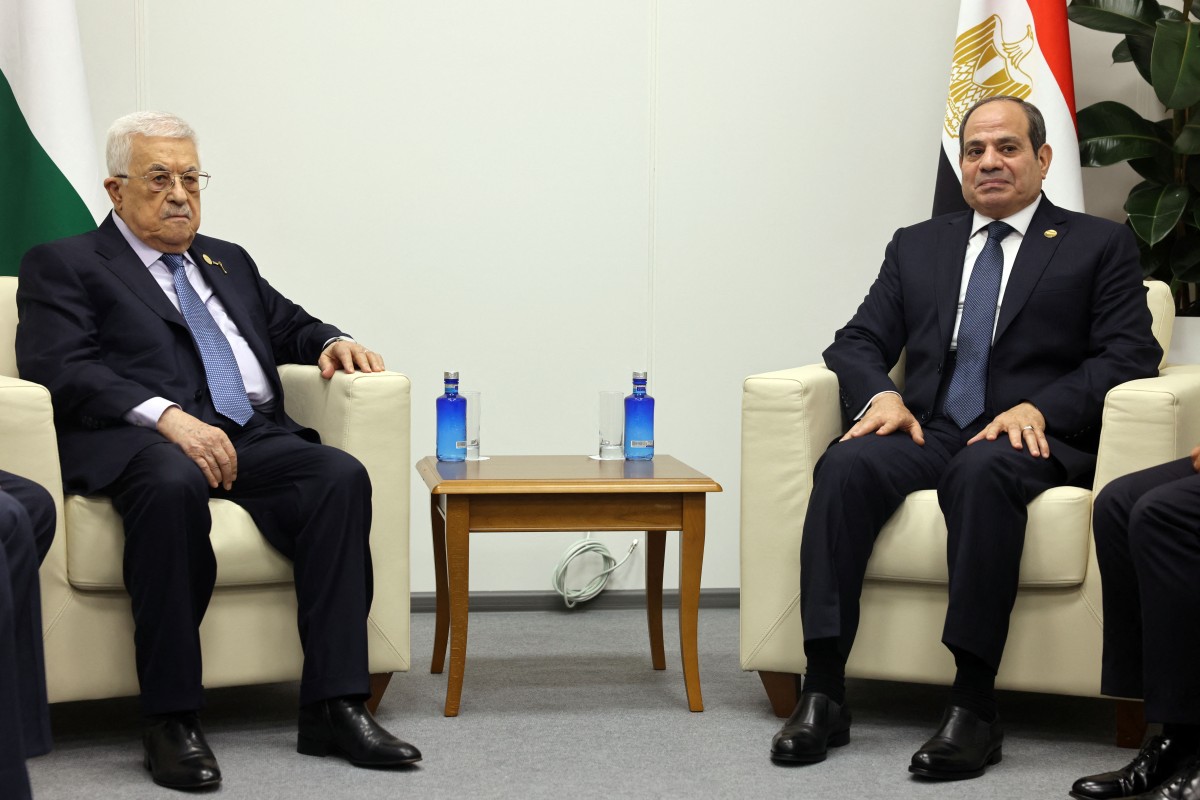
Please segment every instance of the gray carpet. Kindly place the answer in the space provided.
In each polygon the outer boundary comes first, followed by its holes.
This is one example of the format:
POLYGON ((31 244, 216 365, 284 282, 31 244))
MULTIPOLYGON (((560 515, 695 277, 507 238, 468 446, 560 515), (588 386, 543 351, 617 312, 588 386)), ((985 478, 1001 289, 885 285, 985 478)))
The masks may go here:
MULTIPOLYGON (((308 798, 558 798, 578 796, 693 798, 1063 798, 1075 777, 1124 764, 1134 752, 1113 747, 1113 707, 1106 701, 1013 693, 1000 697, 1007 732, 1003 762, 975 781, 943 784, 918 781, 906 772, 911 753, 934 731, 940 717, 945 688, 857 680, 848 687, 855 719, 850 746, 834 750, 822 765, 779 768, 767 759, 770 738, 778 727, 756 675, 738 670, 736 609, 705 609, 701 611, 700 654, 705 713, 687 711, 673 615, 667 614, 667 671, 650 669, 644 612, 581 608, 571 611, 474 613, 461 711, 456 719, 441 716, 446 676, 429 674, 433 614, 413 615, 414 671, 395 676, 378 714, 386 727, 422 748, 426 758, 415 768, 397 772, 358 770, 338 759, 305 757, 294 753, 296 684, 211 690, 201 719, 225 775, 220 797, 301 800, 308 798)), ((181 797, 153 785, 141 765, 138 711, 133 698, 52 706, 56 751, 29 763, 37 800, 181 797)))

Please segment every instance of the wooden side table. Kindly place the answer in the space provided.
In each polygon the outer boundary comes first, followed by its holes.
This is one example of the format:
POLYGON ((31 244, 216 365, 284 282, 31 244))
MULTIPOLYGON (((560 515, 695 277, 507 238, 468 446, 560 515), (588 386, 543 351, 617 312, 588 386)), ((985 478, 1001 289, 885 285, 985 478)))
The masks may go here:
POLYGON ((705 530, 705 493, 722 491, 719 484, 670 456, 657 455, 653 461, 599 461, 583 456, 493 456, 484 461, 440 462, 430 455, 415 465, 430 491, 433 544, 436 575, 436 620, 431 673, 442 673, 449 639, 450 666, 444 715, 458 715, 466 658, 468 610, 469 534, 487 532, 583 531, 646 531, 646 594, 652 664, 655 669, 665 669, 662 618, 662 586, 666 530, 680 531, 680 640, 683 672, 690 711, 703 711, 697 652, 698 609, 705 530))

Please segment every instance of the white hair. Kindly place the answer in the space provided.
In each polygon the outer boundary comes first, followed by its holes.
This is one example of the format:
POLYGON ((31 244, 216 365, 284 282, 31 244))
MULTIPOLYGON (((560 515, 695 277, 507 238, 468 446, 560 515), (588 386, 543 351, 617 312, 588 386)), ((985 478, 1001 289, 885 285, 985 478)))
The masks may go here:
POLYGON ((108 129, 106 144, 106 158, 107 168, 110 176, 124 175, 128 173, 132 155, 133 140, 134 136, 160 137, 188 139, 198 146, 196 133, 188 123, 173 114, 151 111, 140 111, 128 114, 116 120, 108 129))

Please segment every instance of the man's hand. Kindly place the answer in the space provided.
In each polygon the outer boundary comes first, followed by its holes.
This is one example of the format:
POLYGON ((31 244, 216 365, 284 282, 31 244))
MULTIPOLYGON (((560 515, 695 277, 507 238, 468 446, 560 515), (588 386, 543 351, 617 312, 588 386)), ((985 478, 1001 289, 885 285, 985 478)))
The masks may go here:
POLYGON ((1019 450, 1027 448, 1031 457, 1050 458, 1050 448, 1045 435, 1045 418, 1032 403, 1023 402, 997 416, 983 429, 967 442, 968 446, 982 440, 994 441, 1006 432, 1013 448, 1019 450))
POLYGON ((1200 444, 1199 444, 1193 448, 1190 455, 1193 463, 1193 470, 1200 473, 1200 444))
POLYGON ((384 361, 381 355, 367 349, 357 342, 339 340, 332 343, 323 351, 318 360, 322 378, 330 379, 339 368, 348 373, 353 373, 358 369, 367 373, 385 371, 384 361))
POLYGON ((862 417, 842 437, 841 441, 860 437, 872 433, 882 436, 901 430, 906 431, 918 445, 923 445, 925 441, 920 423, 907 407, 899 395, 889 392, 876 397, 862 417))
POLYGON ((212 489, 219 485, 228 491, 237 476, 237 454, 227 435, 218 428, 207 424, 175 406, 170 406, 160 417, 157 426, 158 432, 174 443, 200 467, 212 489))

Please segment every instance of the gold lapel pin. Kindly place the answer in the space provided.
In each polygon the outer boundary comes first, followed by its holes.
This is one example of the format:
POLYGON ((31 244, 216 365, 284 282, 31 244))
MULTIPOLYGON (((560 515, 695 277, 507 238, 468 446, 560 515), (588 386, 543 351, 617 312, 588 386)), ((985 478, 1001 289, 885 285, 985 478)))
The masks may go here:
POLYGON ((207 264, 212 265, 218 266, 224 274, 228 274, 222 262, 213 260, 211 257, 206 254, 202 254, 202 258, 207 264))
POLYGON ((1056 230, 1052 229, 1047 229, 1049 230, 1044 231, 1044 237, 1050 239, 1054 238, 1058 235, 1056 230))

